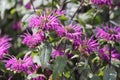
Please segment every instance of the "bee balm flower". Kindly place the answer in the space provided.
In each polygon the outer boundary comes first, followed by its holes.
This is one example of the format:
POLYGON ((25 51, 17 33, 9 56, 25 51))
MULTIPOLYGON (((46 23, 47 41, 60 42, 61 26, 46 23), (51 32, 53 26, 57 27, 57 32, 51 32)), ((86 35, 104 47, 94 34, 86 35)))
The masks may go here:
POLYGON ((8 50, 11 46, 12 45, 8 42, 12 40, 11 38, 8 38, 8 36, 3 36, 1 37, 0 38, 0 59, 2 59, 5 53, 6 55, 8 52, 8 50))
POLYGON ((92 3, 99 5, 112 5, 113 1, 114 0, 92 0, 92 3))
POLYGON ((7 69, 18 73, 23 72, 29 74, 30 74, 36 70, 37 69, 37 65, 34 64, 33 60, 30 56, 26 55, 25 56, 22 60, 21 58, 17 59, 16 57, 12 56, 7 60, 4 60, 4 61, 6 64, 5 65, 7 69))
POLYGON ((98 51, 99 45, 99 44, 96 39, 95 41, 92 36, 91 38, 87 40, 86 38, 83 40, 81 42, 79 46, 79 50, 84 53, 88 55, 93 53, 94 51, 98 51))
POLYGON ((81 27, 77 25, 73 25, 71 24, 66 27, 64 28, 66 29, 65 34, 68 39, 73 40, 77 40, 81 38, 82 32, 81 27))
POLYGON ((35 47, 39 44, 44 41, 45 37, 44 39, 44 35, 43 32, 35 33, 31 34, 28 32, 25 34, 21 36, 24 38, 22 42, 24 44, 31 48, 35 47))
MULTIPOLYGON (((110 56, 109 49, 107 45, 104 46, 104 47, 99 50, 99 55, 102 60, 109 61, 110 60, 110 56)), ((120 53, 118 53, 116 49, 112 49, 111 52, 111 58, 118 59, 120 59, 120 53)))
POLYGON ((115 27, 117 26, 113 27, 111 26, 109 27, 107 26, 103 28, 97 28, 97 30, 96 37, 100 39, 103 39, 107 41, 114 41, 119 42, 120 40, 120 27, 115 27))

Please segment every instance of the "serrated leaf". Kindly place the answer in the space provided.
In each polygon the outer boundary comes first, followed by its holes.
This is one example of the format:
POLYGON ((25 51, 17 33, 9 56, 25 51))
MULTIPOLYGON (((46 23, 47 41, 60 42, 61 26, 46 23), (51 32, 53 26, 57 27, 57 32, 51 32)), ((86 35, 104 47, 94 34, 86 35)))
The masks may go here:
POLYGON ((48 62, 50 58, 52 52, 52 48, 49 43, 46 42, 46 44, 45 42, 41 48, 40 53, 40 60, 42 67, 43 68, 47 67, 48 62))
POLYGON ((53 69, 53 80, 57 80, 55 79, 58 78, 61 73, 63 72, 66 65, 66 60, 68 59, 64 56, 62 57, 57 57, 56 62, 53 69))
POLYGON ((116 70, 107 66, 104 71, 104 73, 103 80, 116 80, 117 72, 115 71, 116 70))

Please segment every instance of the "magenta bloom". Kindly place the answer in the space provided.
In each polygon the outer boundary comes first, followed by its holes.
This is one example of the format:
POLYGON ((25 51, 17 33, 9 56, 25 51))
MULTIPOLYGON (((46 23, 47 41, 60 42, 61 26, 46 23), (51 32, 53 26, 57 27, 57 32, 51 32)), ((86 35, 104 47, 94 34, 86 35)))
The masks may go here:
POLYGON ((80 26, 76 25, 73 25, 72 24, 68 25, 66 28, 65 26, 66 31, 65 34, 68 39, 72 40, 76 40, 80 39, 82 35, 82 31, 80 26))
POLYGON ((61 26, 58 20, 55 16, 51 14, 47 15, 45 12, 44 14, 40 16, 40 18, 42 21, 42 25, 40 26, 42 26, 47 30, 56 30, 57 28, 57 27, 61 26))
POLYGON ((4 60, 4 61, 6 64, 5 65, 7 69, 18 73, 23 72, 29 74, 33 73, 37 68, 38 66, 34 64, 33 60, 30 56, 26 55, 25 56, 22 60, 21 58, 17 59, 16 57, 12 56, 7 60, 4 60))
POLYGON ((112 5, 113 4, 113 0, 92 0, 92 3, 99 5, 112 5))
MULTIPOLYGON (((104 46, 104 47, 99 50, 99 54, 100 58, 106 61, 109 61, 110 59, 109 54, 110 56, 109 51, 109 49, 107 45, 104 46)), ((111 58, 118 59, 120 59, 120 53, 118 53, 116 49, 112 49, 111 52, 111 58)))
POLYGON ((0 59, 2 59, 4 55, 8 53, 8 50, 11 46, 12 45, 8 42, 12 40, 11 38, 8 38, 8 36, 3 36, 1 37, 0 38, 0 59))
POLYGON ((65 11, 58 9, 54 12, 59 16, 61 16, 65 14, 65 11))
POLYGON ((100 39, 103 39, 107 41, 114 41, 119 42, 120 40, 120 27, 110 27, 110 28, 107 26, 103 28, 97 28, 97 30, 96 37, 100 39))
POLYGON ((55 50, 52 52, 52 58, 55 58, 59 56, 63 56, 65 54, 59 49, 55 50))
POLYGON ((45 40, 44 35, 44 33, 42 32, 30 34, 28 31, 26 34, 22 35, 22 37, 24 37, 23 41, 21 42, 31 48, 35 47, 39 44, 45 40))
POLYGON ((66 56, 69 58, 71 58, 75 55, 71 53, 70 53, 66 53, 66 56))
POLYGON ((39 16, 38 16, 31 18, 30 23, 30 27, 35 27, 45 30, 55 30, 59 27, 61 26, 61 25, 57 17, 57 16, 54 15, 54 13, 48 13, 47 11, 43 13, 39 16))
POLYGON ((43 75, 39 75, 41 76, 38 76, 34 78, 30 79, 33 80, 45 80, 45 76, 43 75))
POLYGON ((36 17, 31 18, 29 24, 30 27, 37 27, 35 28, 39 27, 42 22, 39 16, 34 16, 36 17))
POLYGON ((98 51, 99 47, 99 44, 96 39, 95 41, 92 36, 91 38, 87 40, 85 37, 85 39, 81 41, 79 48, 80 51, 87 54, 91 54, 96 51, 98 51))
POLYGON ((26 9, 31 9, 31 3, 29 1, 25 6, 26 9))
POLYGON ((22 24, 20 20, 19 22, 16 22, 15 25, 14 23, 12 27, 13 29, 18 31, 21 30, 22 26, 22 24))
POLYGON ((55 31, 58 35, 60 37, 65 36, 65 30, 64 26, 58 26, 56 30, 55 28, 55 31))

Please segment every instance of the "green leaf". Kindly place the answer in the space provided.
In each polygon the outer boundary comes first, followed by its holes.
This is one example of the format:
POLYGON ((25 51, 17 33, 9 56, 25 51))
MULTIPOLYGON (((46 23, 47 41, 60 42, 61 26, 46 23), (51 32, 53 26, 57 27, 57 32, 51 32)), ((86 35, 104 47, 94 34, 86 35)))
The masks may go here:
POLYGON ((14 7, 10 12, 11 14, 15 14, 16 10, 14 7))
POLYGON ((62 57, 57 57, 56 62, 53 68, 53 80, 57 80, 55 79, 58 78, 61 73, 63 72, 66 65, 66 60, 68 59, 64 56, 62 57))
POLYGON ((33 59, 34 63, 38 63, 36 64, 41 65, 40 61, 40 57, 38 55, 34 55, 33 59))
POLYGON ((112 59, 111 62, 111 64, 117 67, 120 67, 120 60, 116 59, 112 59))
POLYGON ((65 21, 67 21, 68 20, 66 16, 62 15, 60 18, 60 20, 65 21))
POLYGON ((34 78, 35 78, 39 76, 39 74, 29 74, 27 77, 27 79, 31 80, 29 79, 34 78))
POLYGON ((104 71, 104 73, 103 80, 116 80, 117 73, 111 66, 111 68, 107 66, 104 71))
POLYGON ((70 78, 70 71, 68 71, 64 74, 66 78, 70 78))
POLYGON ((40 60, 42 67, 43 68, 47 67, 48 63, 49 60, 51 55, 52 49, 52 48, 49 43, 48 44, 47 42, 43 44, 40 51, 40 60))
POLYGON ((42 74, 30 74, 27 76, 27 80, 31 80, 33 78, 37 78, 35 77, 41 76, 46 77, 42 74))

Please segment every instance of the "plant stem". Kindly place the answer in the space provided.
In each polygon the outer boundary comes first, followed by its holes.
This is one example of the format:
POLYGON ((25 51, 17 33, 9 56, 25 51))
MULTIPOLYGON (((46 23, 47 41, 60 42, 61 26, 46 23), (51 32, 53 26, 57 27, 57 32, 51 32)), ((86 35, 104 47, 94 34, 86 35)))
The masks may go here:
MULTIPOLYGON (((111 53, 112 47, 111 43, 107 46, 109 46, 109 59, 110 57, 109 67, 111 67, 111 53)), ((110 7, 108 7, 108 26, 110 29, 110 7)))
POLYGON ((32 0, 30 0, 32 6, 35 13, 36 13, 36 11, 32 0))
POLYGON ((61 11, 62 10, 64 10, 66 6, 66 0, 63 0, 62 3, 61 11))
POLYGON ((97 15, 99 12, 100 11, 96 11, 92 21, 91 24, 93 25, 97 15))
POLYGON ((81 7, 82 7, 84 0, 82 0, 79 6, 71 18, 72 21, 73 19, 78 12, 81 7))
POLYGON ((52 0, 52 9, 53 11, 54 1, 54 0, 52 0))

